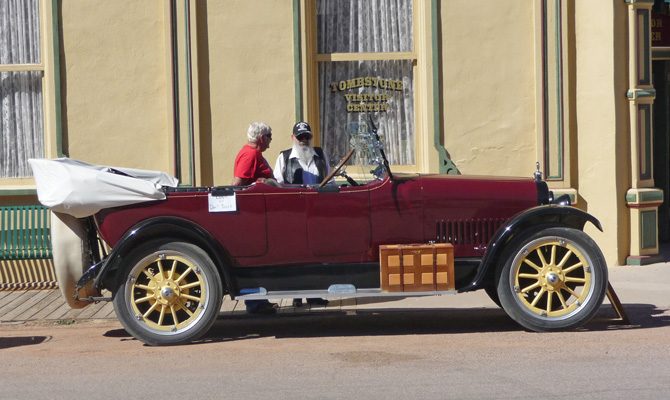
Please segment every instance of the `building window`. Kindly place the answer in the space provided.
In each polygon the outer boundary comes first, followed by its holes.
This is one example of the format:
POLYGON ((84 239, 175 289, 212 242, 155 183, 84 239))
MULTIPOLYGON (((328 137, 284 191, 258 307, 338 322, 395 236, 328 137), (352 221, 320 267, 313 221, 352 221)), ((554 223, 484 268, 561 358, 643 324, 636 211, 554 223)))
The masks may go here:
POLYGON ((0 6, 0 178, 16 178, 32 176, 27 159, 44 157, 44 117, 42 91, 42 83, 44 68, 41 51, 40 0, 1 0, 0 6))
POLYGON ((343 158, 349 149, 349 137, 346 128, 350 122, 365 122, 371 117, 379 129, 390 163, 396 165, 415 165, 414 82, 414 71, 416 67, 416 56, 414 48, 413 0, 318 0, 316 4, 316 56, 318 83, 318 105, 320 143, 333 162, 343 158))

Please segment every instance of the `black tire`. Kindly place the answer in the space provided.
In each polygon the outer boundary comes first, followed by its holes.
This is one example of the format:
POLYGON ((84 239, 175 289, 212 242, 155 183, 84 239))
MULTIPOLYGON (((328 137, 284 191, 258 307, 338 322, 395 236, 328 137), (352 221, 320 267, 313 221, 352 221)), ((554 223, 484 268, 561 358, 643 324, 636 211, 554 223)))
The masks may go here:
POLYGON ((557 228, 542 228, 513 241, 505 250, 497 278, 497 291, 502 307, 511 318, 527 329, 538 332, 575 329, 589 321, 598 310, 606 294, 608 278, 607 266, 601 251, 593 240, 583 232, 572 228, 557 228))
POLYGON ((488 285, 484 287, 484 289, 486 293, 489 297, 497 306, 502 308, 502 307, 499 296, 497 291, 497 287, 493 285, 488 285))
POLYGON ((217 318, 222 302, 222 283, 219 272, 205 251, 192 244, 180 242, 153 241, 140 246, 129 255, 127 264, 120 276, 121 281, 113 300, 116 315, 128 333, 144 343, 151 345, 174 345, 188 343, 198 338, 208 330, 217 318))

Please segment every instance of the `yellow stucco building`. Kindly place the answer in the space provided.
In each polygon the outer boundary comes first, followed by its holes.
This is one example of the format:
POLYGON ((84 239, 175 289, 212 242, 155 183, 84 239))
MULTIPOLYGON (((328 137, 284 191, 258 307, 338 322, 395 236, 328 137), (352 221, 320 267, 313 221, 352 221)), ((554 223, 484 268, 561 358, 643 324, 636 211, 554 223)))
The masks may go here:
POLYGON ((589 228, 610 264, 640 264, 659 260, 659 236, 667 241, 668 142, 667 103, 667 60, 670 54, 662 45, 661 15, 667 11, 664 1, 642 0, 359 0, 7 0, 0 15, 9 21, 10 32, 0 32, 0 69, 2 76, 2 156, 0 168, 0 207, 37 204, 34 182, 24 162, 28 157, 69 157, 96 164, 168 171, 188 186, 229 185, 235 156, 245 142, 248 123, 262 121, 273 127, 274 141, 265 155, 272 166, 280 151, 290 146, 291 126, 298 120, 308 121, 332 161, 342 157, 347 145, 345 124, 372 116, 379 122, 395 171, 532 176, 537 161, 553 191, 571 196, 575 205, 599 218, 605 233, 589 228))

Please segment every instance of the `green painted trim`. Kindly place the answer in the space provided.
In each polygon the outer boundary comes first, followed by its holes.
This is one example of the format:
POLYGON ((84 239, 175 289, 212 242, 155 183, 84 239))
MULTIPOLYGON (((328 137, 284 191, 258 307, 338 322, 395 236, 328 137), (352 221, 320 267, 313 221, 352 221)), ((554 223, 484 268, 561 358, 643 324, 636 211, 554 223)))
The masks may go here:
POLYGON ((633 193, 634 194, 627 194, 625 199, 627 203, 636 203, 637 201, 637 195, 633 193))
POLYGON ((184 0, 184 7, 185 41, 184 45, 185 49, 186 67, 187 100, 187 115, 188 137, 189 138, 188 145, 189 175, 190 182, 186 183, 180 183, 180 186, 194 186, 195 182, 193 147, 194 139, 193 124, 193 120, 192 116, 193 112, 192 101, 193 97, 192 92, 192 84, 191 79, 192 75, 191 66, 191 47, 190 16, 190 10, 189 6, 190 0, 184 0))
MULTIPOLYGON (((561 181, 564 177, 564 157, 563 138, 564 134, 563 113, 563 88, 562 65, 562 12, 561 14, 562 3, 560 0, 556 0, 555 5, 556 21, 554 33, 555 48, 556 88, 556 118, 557 124, 556 135, 557 147, 555 150, 557 160, 557 174, 546 176, 546 180, 561 181)), ((547 22, 548 18, 547 13, 548 5, 547 0, 543 0, 542 9, 542 14, 543 58, 544 71, 543 72, 544 79, 543 96, 544 99, 543 110, 545 116, 544 133, 545 170, 549 170, 548 166, 551 159, 552 151, 549 145, 550 129, 546 117, 549 113, 549 99, 548 82, 549 80, 548 57, 547 51, 549 42, 549 36, 547 30, 547 22)))
MULTIPOLYGON (((644 110, 645 126, 644 132, 637 132, 640 136, 644 135, 645 143, 645 147, 639 149, 641 155, 644 151, 645 159, 645 164, 640 166, 640 179, 645 180, 652 178, 651 151, 651 128, 651 104, 642 104, 638 106, 638 113, 644 110), (644 167, 644 173, 642 173, 642 167, 644 167)), ((640 123, 638 115, 638 125, 640 123)))
POLYGON ((553 193, 554 191, 554 198, 557 198, 564 195, 568 195, 570 200, 571 204, 575 204, 576 200, 576 194, 574 193, 563 193, 552 190, 553 193))
POLYGON ((653 49, 652 47, 652 59, 657 60, 670 60, 670 49, 653 49))
POLYGON ((648 211, 642 211, 640 214, 640 228, 641 236, 640 240, 642 249, 652 249, 657 247, 657 214, 656 210, 650 210, 648 211))
POLYGON ((639 3, 644 4, 654 4, 655 0, 625 0, 625 3, 630 4, 635 4, 639 3))
POLYGON ((640 202, 651 202, 662 201, 663 199, 663 192, 661 191, 656 191, 652 192, 640 192, 640 202))
POLYGON ((638 71, 638 80, 640 84, 647 85, 651 84, 650 69, 651 69, 650 54, 650 27, 650 11, 647 9, 642 9, 637 11, 637 16, 644 15, 644 38, 643 49, 637 49, 643 51, 643 60, 644 66, 638 66, 639 69, 644 71, 644 75, 640 76, 640 71, 638 71))
POLYGON ((57 157, 61 158, 66 156, 63 150, 63 138, 62 115, 61 82, 60 55, 60 36, 59 31, 58 0, 52 0, 52 23, 53 51, 54 55, 53 64, 54 96, 54 103, 56 122, 55 124, 56 134, 57 157))
POLYGON ((181 161, 181 142, 180 144, 181 134, 179 119, 180 109, 179 94, 178 45, 176 35, 177 30, 176 1, 178 0, 172 0, 170 3, 171 11, 171 31, 172 51, 173 95, 173 120, 174 124, 175 166, 175 174, 177 179, 182 180, 181 161))
POLYGON ((37 195, 36 189, 10 189, 6 190, 0 190, 0 196, 28 196, 37 195))
POLYGON ((457 167, 448 156, 444 147, 440 142, 440 135, 441 131, 440 126, 440 93, 439 58, 438 33, 438 9, 437 0, 431 0, 431 39, 432 61, 433 74, 432 78, 433 82, 433 120, 434 128, 433 135, 435 148, 438 152, 439 156, 439 174, 459 174, 457 167))
POLYGON ((302 98, 302 85, 301 62, 301 50, 300 35, 301 31, 300 24, 300 0, 293 0, 293 22, 294 56, 294 60, 295 100, 295 121, 303 121, 302 98))
POLYGON ((656 91, 653 89, 639 90, 641 89, 633 89, 635 90, 630 90, 626 92, 626 97, 630 99, 651 98, 655 98, 656 96, 656 91))

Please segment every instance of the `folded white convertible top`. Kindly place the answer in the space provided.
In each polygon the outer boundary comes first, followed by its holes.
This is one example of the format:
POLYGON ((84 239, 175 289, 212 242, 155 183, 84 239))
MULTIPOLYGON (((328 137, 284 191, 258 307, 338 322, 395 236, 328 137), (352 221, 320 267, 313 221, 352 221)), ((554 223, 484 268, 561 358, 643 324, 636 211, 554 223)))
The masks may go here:
POLYGON ((92 215, 102 209, 149 201, 162 200, 166 198, 161 186, 177 187, 178 179, 164 172, 94 165, 68 158, 57 159, 32 159, 28 160, 33 172, 36 183, 39 202, 54 211, 68 214, 80 218, 92 215))

